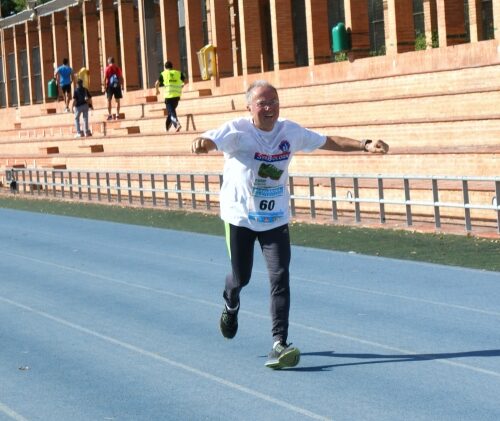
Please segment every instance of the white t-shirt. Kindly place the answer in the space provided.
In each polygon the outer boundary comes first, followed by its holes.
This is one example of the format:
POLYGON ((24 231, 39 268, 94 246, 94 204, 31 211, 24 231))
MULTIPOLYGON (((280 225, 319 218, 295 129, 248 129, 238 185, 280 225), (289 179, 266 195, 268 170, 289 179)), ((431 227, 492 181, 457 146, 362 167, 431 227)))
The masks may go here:
POLYGON ((278 119, 272 131, 262 131, 254 126, 250 116, 229 121, 217 129, 205 132, 200 136, 214 140, 218 150, 223 151, 225 160, 222 185, 220 195, 221 218, 232 225, 246 227, 256 231, 265 231, 288 223, 289 217, 288 167, 294 154, 299 151, 310 152, 322 146, 326 140, 325 136, 304 128, 293 122, 285 119, 278 119))

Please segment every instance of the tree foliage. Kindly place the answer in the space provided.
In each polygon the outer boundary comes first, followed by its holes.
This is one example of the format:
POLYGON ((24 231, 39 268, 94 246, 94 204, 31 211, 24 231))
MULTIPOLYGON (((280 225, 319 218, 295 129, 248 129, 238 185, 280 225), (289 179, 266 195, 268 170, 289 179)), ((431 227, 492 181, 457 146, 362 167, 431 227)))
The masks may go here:
MULTIPOLYGON (((15 14, 27 8, 27 0, 0 0, 1 6, 1 17, 7 17, 13 14, 15 14)), ((37 5, 45 3, 51 0, 36 0, 37 5)))

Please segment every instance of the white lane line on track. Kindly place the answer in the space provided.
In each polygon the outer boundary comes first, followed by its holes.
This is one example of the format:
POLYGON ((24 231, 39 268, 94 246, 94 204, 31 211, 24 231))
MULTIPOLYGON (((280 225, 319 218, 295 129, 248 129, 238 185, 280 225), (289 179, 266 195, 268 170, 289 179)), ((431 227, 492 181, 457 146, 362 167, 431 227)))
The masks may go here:
MULTIPOLYGON (((412 297, 398 294, 376 291, 370 289, 355 287, 334 282, 321 281, 297 276, 291 276, 292 280, 296 280, 343 289, 350 290, 362 293, 382 296, 420 303, 428 304, 448 308, 467 311, 491 316, 500 317, 500 312, 480 309, 472 307, 419 298, 412 297)), ((102 276, 70 267, 60 265, 47 261, 26 256, 8 252, 4 252, 3 254, 49 265, 53 265, 58 267, 76 271, 85 274, 100 277, 102 276)), ((170 255, 162 253, 156 253, 162 256, 172 259, 181 260, 192 262, 208 264, 219 266, 229 266, 213 262, 177 255, 170 255)), ((254 269, 252 273, 267 275, 267 272, 254 269)), ((104 275, 101 279, 108 279, 104 275)))
POLYGON ((28 421, 28 420, 4 404, 0 402, 0 413, 2 413, 9 417, 11 419, 17 421, 28 421))
POLYGON ((444 357, 441 359, 432 357, 433 354, 424 354, 401 348, 390 346, 373 341, 366 340, 359 338, 318 328, 297 323, 290 322, 290 325, 318 333, 355 342, 403 354, 421 361, 433 361, 437 363, 445 364, 473 371, 478 373, 485 374, 500 378, 500 372, 479 368, 468 364, 460 363, 447 359, 444 357))
POLYGON ((323 416, 281 400, 272 397, 257 391, 209 373, 190 366, 173 360, 156 353, 141 348, 131 344, 76 324, 45 312, 12 300, 0 296, 0 301, 20 309, 27 311, 82 333, 89 335, 125 349, 185 371, 208 380, 268 402, 309 418, 319 420, 332 420, 330 418, 323 416))
MULTIPOLYGON (((3 253, 10 255, 65 270, 71 271, 95 278, 104 280, 129 287, 170 296, 184 300, 205 305, 216 308, 220 308, 220 303, 216 303, 206 300, 189 297, 184 295, 142 285, 123 281, 106 276, 47 261, 10 253, 3 253)), ((338 338, 395 352, 410 356, 416 356, 422 354, 415 351, 400 348, 343 334, 298 323, 290 322, 290 325, 306 330, 338 338)), ((444 359, 433 359, 435 362, 454 366, 480 373, 500 377, 500 373, 495 371, 483 369, 473 366, 444 359)), ((270 317, 242 309, 240 312, 256 318, 270 320, 270 317)))
POLYGON ((384 292, 376 291, 369 289, 354 287, 334 282, 319 281, 310 279, 292 276, 292 278, 302 281, 345 289, 370 294, 384 296, 404 300, 429 304, 445 307, 468 311, 483 314, 500 317, 500 312, 480 309, 461 305, 445 303, 438 301, 412 297, 396 294, 384 292))

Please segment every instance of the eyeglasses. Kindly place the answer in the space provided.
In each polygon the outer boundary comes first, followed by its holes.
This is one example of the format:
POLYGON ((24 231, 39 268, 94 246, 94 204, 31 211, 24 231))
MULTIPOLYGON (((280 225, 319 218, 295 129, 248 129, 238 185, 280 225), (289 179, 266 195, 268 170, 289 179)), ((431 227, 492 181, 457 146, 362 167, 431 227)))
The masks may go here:
POLYGON ((279 100, 275 99, 274 100, 266 101, 261 100, 257 101, 253 104, 257 105, 255 106, 261 109, 266 108, 270 108, 275 107, 279 105, 279 100))

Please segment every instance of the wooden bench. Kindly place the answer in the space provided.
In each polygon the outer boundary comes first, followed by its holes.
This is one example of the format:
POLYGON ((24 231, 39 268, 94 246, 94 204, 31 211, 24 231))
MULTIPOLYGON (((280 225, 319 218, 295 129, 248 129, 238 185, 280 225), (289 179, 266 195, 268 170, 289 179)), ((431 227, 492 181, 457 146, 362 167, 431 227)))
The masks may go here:
POLYGON ((102 144, 93 144, 89 145, 80 145, 79 148, 90 148, 90 152, 93 153, 97 153, 104 152, 104 148, 102 144))
POLYGON ((113 133, 116 134, 127 134, 125 135, 134 134, 139 134, 140 132, 140 126, 129 126, 127 127, 119 127, 113 128, 113 133))
POLYGON ((49 115, 51 114, 55 114, 57 113, 57 109, 54 107, 45 107, 44 109, 43 107, 41 111, 45 114, 49 115))
POLYGON ((59 147, 57 146, 50 146, 46 147, 40 147, 39 150, 48 155, 55 154, 59 154, 59 147))
POLYGON ((147 95, 143 97, 141 97, 142 102, 145 103, 151 103, 158 102, 158 97, 155 95, 147 95))
POLYGON ((206 89, 199 89, 194 91, 190 91, 184 92, 183 91, 182 98, 195 98, 200 97, 211 96, 212 94, 212 90, 208 88, 204 88, 206 89))

